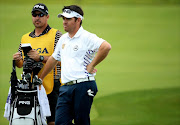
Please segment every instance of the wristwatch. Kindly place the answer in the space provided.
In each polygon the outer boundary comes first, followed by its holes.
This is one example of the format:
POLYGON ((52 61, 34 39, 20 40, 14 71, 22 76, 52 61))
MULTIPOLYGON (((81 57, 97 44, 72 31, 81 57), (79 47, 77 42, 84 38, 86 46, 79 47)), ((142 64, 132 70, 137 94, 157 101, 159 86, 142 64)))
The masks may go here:
POLYGON ((42 62, 44 60, 44 56, 40 56, 39 60, 40 58, 40 62, 42 62))

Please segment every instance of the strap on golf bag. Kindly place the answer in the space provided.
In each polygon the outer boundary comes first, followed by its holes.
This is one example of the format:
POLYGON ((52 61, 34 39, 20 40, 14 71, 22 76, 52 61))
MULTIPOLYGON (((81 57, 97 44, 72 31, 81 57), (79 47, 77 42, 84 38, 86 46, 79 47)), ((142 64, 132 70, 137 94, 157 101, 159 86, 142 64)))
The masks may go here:
POLYGON ((16 95, 17 83, 18 82, 17 79, 16 71, 15 60, 13 60, 12 64, 13 62, 13 65, 11 75, 10 81, 11 85, 11 104, 14 100, 16 95))

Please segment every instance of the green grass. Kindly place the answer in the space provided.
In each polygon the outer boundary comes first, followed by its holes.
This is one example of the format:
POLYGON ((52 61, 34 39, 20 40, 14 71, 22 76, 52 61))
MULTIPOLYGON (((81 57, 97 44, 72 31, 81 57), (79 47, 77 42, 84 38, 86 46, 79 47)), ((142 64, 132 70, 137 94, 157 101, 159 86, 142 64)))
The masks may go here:
POLYGON ((100 98, 95 100, 94 105, 96 106, 94 106, 98 113, 98 117, 97 117, 93 120, 92 121, 92 125, 179 125, 180 123, 180 88, 170 88, 166 89, 157 89, 149 90, 135 91, 122 93, 118 93, 100 98))
MULTIPOLYGON (((115 125, 167 125, 177 125, 179 121, 175 118, 179 117, 178 99, 179 95, 178 89, 180 86, 180 34, 180 9, 179 5, 166 5, 162 6, 152 5, 134 5, 108 4, 101 5, 87 4, 81 4, 85 14, 83 24, 84 29, 94 33, 108 41, 112 45, 112 49, 105 61, 100 64, 97 68, 98 70, 96 78, 99 91, 95 99, 91 114, 92 118, 92 125, 99 125, 111 124, 115 125), (162 102, 170 102, 165 105, 159 106, 162 102), (165 111, 169 114, 165 117, 165 111), (169 100, 173 100, 172 104, 169 100), (176 99, 178 103, 174 103, 176 99)), ((12 55, 17 51, 22 35, 33 30, 33 26, 30 12, 33 6, 36 2, 31 1, 27 4, 20 4, 10 3, 8 4, 0 3, 0 55, 1 59, 0 66, 0 121, 2 125, 8 125, 7 119, 3 118, 4 107, 9 86, 9 82, 12 65, 12 55)), ((57 14, 60 12, 62 7, 68 4, 64 1, 57 4, 45 1, 45 2, 49 9, 50 17, 48 22, 50 26, 60 30, 64 33, 62 25, 62 20, 57 18, 57 14)), ((22 70, 17 69, 19 79, 22 70)))

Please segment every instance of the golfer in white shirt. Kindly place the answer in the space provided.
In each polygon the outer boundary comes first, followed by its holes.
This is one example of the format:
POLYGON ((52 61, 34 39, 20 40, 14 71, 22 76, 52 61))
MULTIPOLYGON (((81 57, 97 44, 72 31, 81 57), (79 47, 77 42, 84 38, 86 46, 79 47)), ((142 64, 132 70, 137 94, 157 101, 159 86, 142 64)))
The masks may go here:
POLYGON ((81 26, 83 18, 84 13, 80 7, 76 5, 72 5, 70 6, 66 6, 62 9, 63 13, 58 15, 59 19, 61 16, 63 19, 63 23, 64 29, 67 33, 64 34, 59 40, 57 44, 54 52, 51 56, 46 63, 44 70, 40 77, 42 79, 54 68, 58 61, 61 61, 61 81, 64 85, 60 88, 59 92, 60 92, 56 108, 55 125, 72 125, 72 119, 76 125, 90 125, 90 119, 89 115, 93 99, 97 92, 97 88, 94 76, 95 76, 97 71, 95 68, 108 54, 111 48, 110 44, 101 38, 100 38, 94 34, 87 31, 81 26))

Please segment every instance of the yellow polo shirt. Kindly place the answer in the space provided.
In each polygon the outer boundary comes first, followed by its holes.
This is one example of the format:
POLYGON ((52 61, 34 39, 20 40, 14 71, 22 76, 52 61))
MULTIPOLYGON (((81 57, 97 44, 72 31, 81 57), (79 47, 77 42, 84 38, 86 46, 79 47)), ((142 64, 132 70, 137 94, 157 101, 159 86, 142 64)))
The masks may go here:
MULTIPOLYGON (((23 36, 21 40, 21 44, 26 43, 30 43, 32 47, 32 49, 34 49, 40 54, 38 55, 47 56, 51 56, 53 54, 54 50, 54 46, 55 38, 57 30, 53 28, 51 28, 47 33, 38 37, 34 37, 34 38, 28 35, 31 33, 28 33, 24 35, 23 36)), ((47 94, 51 93, 53 89, 54 83, 54 74, 53 69, 44 79, 43 81, 43 85, 45 89, 47 94)), ((41 74, 44 67, 43 65, 43 67, 38 74, 39 77, 40 75, 41 74)), ((45 63, 42 64, 45 65, 45 63)), ((24 59, 24 56, 23 57, 24 59)))

